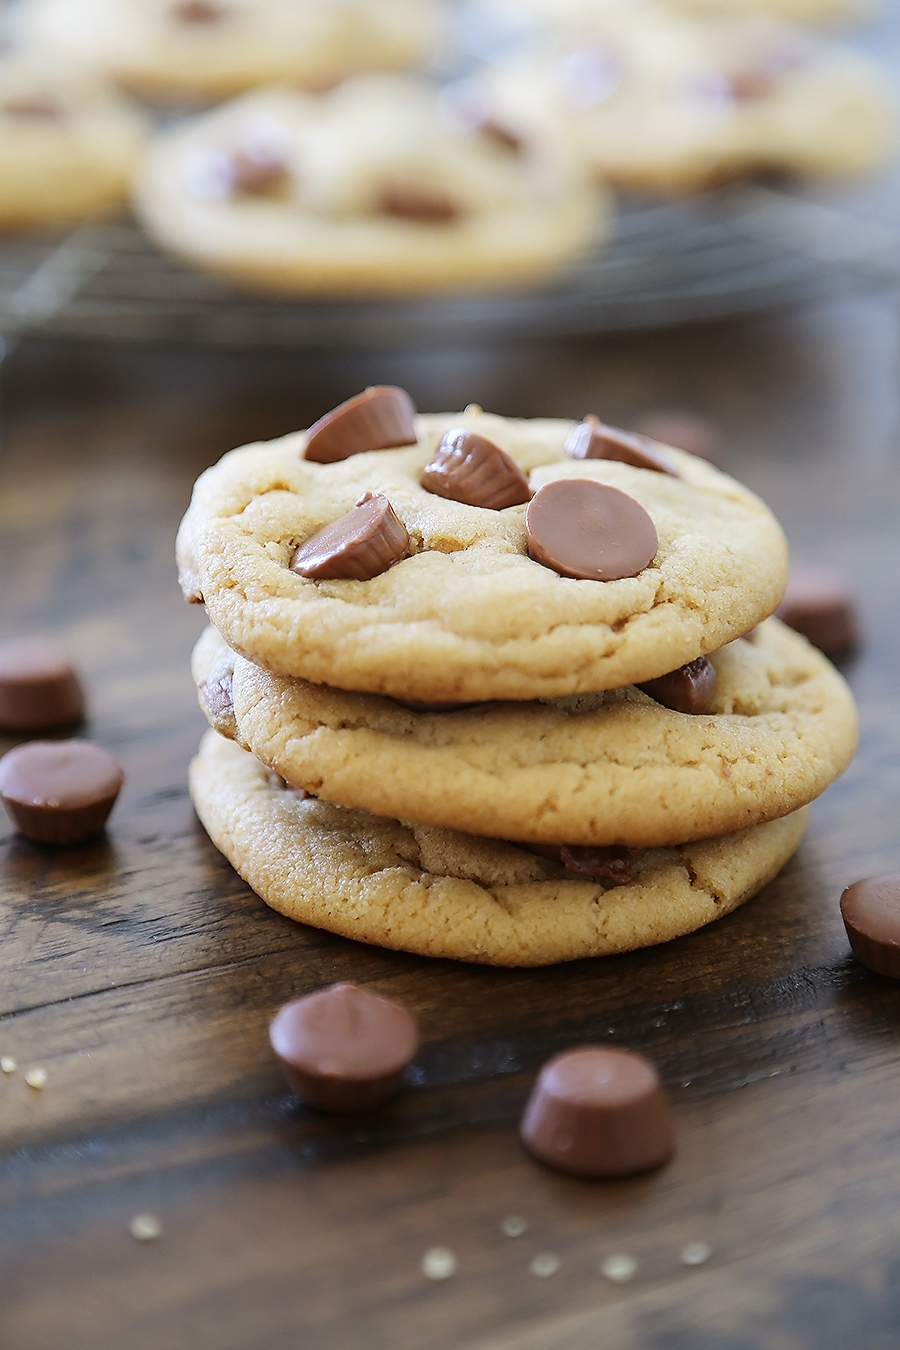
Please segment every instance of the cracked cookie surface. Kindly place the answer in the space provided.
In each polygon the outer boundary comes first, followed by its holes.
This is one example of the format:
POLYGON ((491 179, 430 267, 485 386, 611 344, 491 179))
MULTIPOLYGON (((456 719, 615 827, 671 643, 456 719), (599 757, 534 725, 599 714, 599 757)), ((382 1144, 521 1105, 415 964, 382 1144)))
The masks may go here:
POLYGON ((611 688, 654 678, 728 643, 770 615, 782 597, 786 574, 786 546, 778 523, 755 494, 701 460, 667 447, 677 478, 612 460, 571 460, 563 451, 570 420, 517 421, 473 412, 417 417, 417 445, 356 455, 339 463, 319 464, 301 459, 306 432, 234 451, 200 477, 178 538, 179 573, 186 597, 205 601, 210 618, 234 650, 271 671, 336 686, 425 701, 550 698, 611 688), (526 472, 532 491, 560 477, 592 479, 619 489, 638 501, 650 515, 660 540, 657 556, 639 575, 605 583, 563 577, 528 557, 523 505, 496 511, 447 500, 426 491, 418 481, 445 430, 462 425, 490 438, 526 472), (370 581, 311 581, 288 570, 296 546, 344 513, 367 491, 385 494, 413 540, 411 555, 370 581))
POLYGON ((739 639, 711 656, 717 677, 716 697, 710 715, 688 715, 663 706, 633 687, 548 702, 492 703, 450 713, 414 713, 383 697, 347 692, 271 674, 231 653, 213 628, 202 635, 192 664, 201 704, 212 726, 236 740, 290 783, 337 805, 499 838, 583 845, 662 846, 722 834, 782 816, 812 801, 843 771, 856 749, 857 729, 853 697, 835 667, 800 636, 772 618, 747 639, 739 639), (223 709, 221 692, 224 679, 232 690, 232 708, 223 709))
POLYGON ((286 790, 281 780, 247 752, 209 730, 190 769, 191 793, 195 808, 212 841, 266 904, 289 917, 363 942, 424 955, 504 966, 536 966, 633 950, 685 935, 734 910, 773 878, 798 846, 806 823, 807 810, 741 832, 672 849, 649 850, 639 854, 635 881, 606 891, 599 883, 571 878, 560 867, 511 844, 348 810, 286 790))

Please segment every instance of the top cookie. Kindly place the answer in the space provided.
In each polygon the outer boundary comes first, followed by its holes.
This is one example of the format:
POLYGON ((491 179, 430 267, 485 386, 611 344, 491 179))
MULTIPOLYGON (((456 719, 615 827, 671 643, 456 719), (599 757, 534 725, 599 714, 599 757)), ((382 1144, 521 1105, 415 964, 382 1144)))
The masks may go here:
POLYGON ((308 432, 233 451, 199 478, 177 545, 181 584, 187 598, 205 602, 211 619, 234 650, 272 671, 337 686, 429 702, 544 698, 605 689, 655 678, 742 635, 774 610, 784 589, 787 550, 780 527, 762 502, 738 483, 684 452, 648 444, 649 457, 665 455, 675 474, 608 459, 573 459, 564 450, 574 424, 560 420, 512 421, 473 410, 415 418, 415 445, 360 453, 332 463, 304 459, 308 432), (444 433, 458 426, 489 440, 527 477, 526 494, 574 479, 609 488, 648 514, 659 548, 637 574, 610 581, 578 579, 530 557, 525 518, 538 499, 494 510, 437 495, 420 483, 444 433), (303 577, 289 567, 300 545, 308 556, 312 537, 347 513, 367 492, 387 500, 408 543, 401 559, 370 579, 303 577))
POLYGON ((427 58, 436 37, 436 10, 432 0, 27 0, 19 17, 19 28, 39 45, 108 72, 116 80, 142 94, 165 99, 213 101, 270 82, 284 80, 306 89, 324 89, 354 72, 409 67, 427 58))

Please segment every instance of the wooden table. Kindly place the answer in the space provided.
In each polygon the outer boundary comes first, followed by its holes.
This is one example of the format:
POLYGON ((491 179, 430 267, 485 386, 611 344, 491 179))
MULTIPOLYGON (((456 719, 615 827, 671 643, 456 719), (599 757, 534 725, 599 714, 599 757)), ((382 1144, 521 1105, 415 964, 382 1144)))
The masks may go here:
POLYGON ((19 1072, 0 1078, 0 1347, 4 1350, 539 1350, 608 1348, 880 1350, 900 1341, 900 1045, 900 988, 861 969, 849 955, 836 903, 844 885, 862 875, 900 868, 900 604, 900 501, 894 311, 878 296, 790 318, 557 347, 315 360, 23 347, 5 370, 7 437, 0 464, 0 636, 54 632, 68 642, 88 680, 93 710, 88 733, 120 756, 129 778, 105 841, 51 853, 0 832, 0 1054, 15 1057, 19 1072), (494 971, 383 952, 300 927, 267 910, 214 851, 192 814, 184 776, 202 729, 187 664, 204 616, 180 602, 172 564, 173 534, 196 473, 234 444, 301 426, 341 398, 378 379, 405 383, 425 409, 476 402, 508 414, 602 414, 624 426, 649 405, 687 405, 716 417, 725 430, 724 464, 772 501, 800 555, 847 570, 860 591, 869 640, 849 672, 861 705, 864 738, 858 760, 816 808, 799 856, 753 903, 705 931, 656 950, 540 971, 494 971), (516 1122, 537 1066, 556 1049, 584 1040, 635 1048, 652 1056, 673 1095, 678 1156, 658 1174, 614 1183, 579 1183, 533 1165, 517 1144, 516 1122), (316 1118, 288 1096, 266 1042, 266 1022, 284 999, 350 977, 409 1004, 425 1032, 414 1087, 379 1115, 353 1122, 316 1118), (424 1279, 419 1262, 431 1246, 451 1247, 459 1269, 442 1284, 424 1279), (631 1253, 638 1271, 627 1285, 604 1279, 598 1265, 612 1253, 631 1253), (148 1211, 164 1224, 157 1242, 134 1241, 128 1222, 148 1211), (691 1268, 679 1255, 689 1241, 709 1244, 709 1261, 691 1268), (548 1252, 560 1260, 552 1277, 531 1274, 532 1258, 548 1252), (528 1221, 523 1236, 505 1237, 500 1223, 515 1214, 528 1221), (47 1069, 43 1091, 26 1086, 23 1070, 47 1069))

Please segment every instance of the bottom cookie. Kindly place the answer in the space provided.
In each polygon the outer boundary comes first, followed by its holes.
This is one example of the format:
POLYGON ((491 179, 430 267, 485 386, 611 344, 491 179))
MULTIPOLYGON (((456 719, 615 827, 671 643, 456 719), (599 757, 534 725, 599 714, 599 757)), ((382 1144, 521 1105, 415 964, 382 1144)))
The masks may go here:
POLYGON ((806 823, 806 810, 735 833, 678 847, 639 851, 632 884, 606 889, 598 882, 576 878, 561 866, 504 841, 393 820, 335 806, 297 793, 247 752, 209 730, 190 769, 191 794, 197 814, 214 843, 265 903, 288 917, 366 943, 430 956, 503 966, 535 966, 629 951, 683 936, 734 910, 773 878, 799 845, 806 823))

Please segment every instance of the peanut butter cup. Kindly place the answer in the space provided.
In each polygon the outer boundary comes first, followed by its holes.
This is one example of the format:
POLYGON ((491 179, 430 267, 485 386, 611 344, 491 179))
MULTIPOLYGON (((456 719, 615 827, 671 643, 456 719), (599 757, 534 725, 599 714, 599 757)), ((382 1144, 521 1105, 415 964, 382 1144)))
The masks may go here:
POLYGON ((303 457, 322 464, 341 461, 355 454, 412 444, 417 440, 414 424, 415 407, 408 393, 399 387, 387 386, 373 386, 339 405, 316 422, 309 430, 303 457))
POLYGON ((428 491, 436 495, 470 505, 499 510, 529 501, 531 494, 526 476, 513 459, 487 438, 462 428, 454 428, 443 435, 433 459, 422 472, 421 484, 428 491))
POLYGON ((78 844, 103 830, 124 780, 122 769, 114 758, 100 747, 82 740, 32 742, 12 750, 0 760, 0 796, 18 832, 35 842, 54 845, 78 844))
POLYGON ((41 639, 25 639, 0 644, 0 730, 28 733, 76 723, 84 716, 84 694, 64 648, 53 642, 41 639))
POLYGON ((302 576, 313 579, 346 579, 369 580, 386 571, 404 556, 409 544, 409 535, 387 498, 379 494, 366 494, 352 510, 315 534, 296 550, 290 565, 292 570, 302 576))
POLYGON ((543 1067, 527 1104, 521 1127, 522 1142, 532 1155, 555 1169, 586 1177, 614 1177, 630 1175, 658 1167, 670 1158, 674 1148, 672 1124, 667 1100, 654 1066, 641 1055, 586 1045, 557 1056, 543 1067))
POLYGON ((534 560, 566 577, 599 581, 611 581, 637 575, 652 561, 658 550, 658 538, 651 517, 638 502, 617 489, 589 479, 559 479, 542 487, 532 499, 525 514, 529 554, 534 560))
POLYGON ((326 1112, 345 1113, 368 1111, 388 1099, 398 1089, 401 1074, 416 1052, 420 1040, 412 1014, 398 1004, 350 983, 338 983, 283 1006, 270 1026, 270 1041, 291 1086, 306 1103, 326 1112))
POLYGON ((841 913, 853 953, 860 963, 876 973, 900 980, 900 874, 869 877, 856 882, 845 889, 840 902, 841 913))
POLYGON ((646 437, 604 425, 593 415, 587 415, 583 422, 572 429, 565 441, 565 450, 570 457, 578 459, 605 459, 616 460, 638 467, 678 477, 677 471, 667 456, 646 437))
POLYGON ((653 680, 640 683, 636 687, 664 706, 676 711, 696 716, 710 712, 715 699, 717 680, 715 668, 705 656, 699 658, 653 680))

